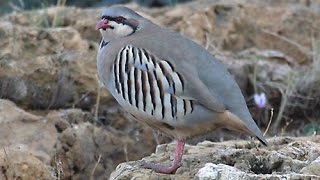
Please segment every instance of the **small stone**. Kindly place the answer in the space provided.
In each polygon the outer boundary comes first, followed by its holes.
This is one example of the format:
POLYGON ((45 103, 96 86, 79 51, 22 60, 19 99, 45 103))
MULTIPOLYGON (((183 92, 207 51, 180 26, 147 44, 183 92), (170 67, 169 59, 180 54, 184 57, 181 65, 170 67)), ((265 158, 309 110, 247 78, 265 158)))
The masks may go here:
POLYGON ((23 164, 22 166, 22 170, 25 171, 28 169, 28 165, 27 164, 23 164))
POLYGON ((219 173, 217 169, 217 165, 216 165, 212 163, 206 163, 204 167, 200 169, 196 175, 196 179, 201 180, 206 180, 217 179, 219 175, 219 173))
POLYGON ((58 120, 55 125, 59 133, 60 132, 61 132, 70 127, 70 125, 67 121, 63 120, 58 120))

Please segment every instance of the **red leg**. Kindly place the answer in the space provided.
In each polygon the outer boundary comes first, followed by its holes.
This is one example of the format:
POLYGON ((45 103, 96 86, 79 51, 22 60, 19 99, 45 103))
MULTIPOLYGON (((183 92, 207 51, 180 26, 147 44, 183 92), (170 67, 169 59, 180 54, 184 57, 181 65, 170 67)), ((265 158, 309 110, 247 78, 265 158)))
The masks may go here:
POLYGON ((174 159, 171 166, 167 166, 159 164, 155 164, 151 163, 145 164, 142 166, 145 168, 152 169, 156 172, 160 173, 169 174, 174 173, 181 165, 182 156, 184 148, 185 142, 184 140, 178 140, 176 148, 176 153, 175 151, 174 159))

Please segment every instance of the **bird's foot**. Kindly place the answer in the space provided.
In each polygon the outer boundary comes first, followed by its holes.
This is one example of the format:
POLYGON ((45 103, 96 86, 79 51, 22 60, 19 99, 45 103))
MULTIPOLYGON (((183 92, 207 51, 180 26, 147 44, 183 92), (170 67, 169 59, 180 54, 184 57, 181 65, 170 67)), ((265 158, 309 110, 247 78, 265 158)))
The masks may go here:
POLYGON ((167 174, 171 174, 175 173, 175 171, 182 165, 179 163, 174 163, 170 166, 167 166, 159 164, 150 163, 146 163, 141 166, 144 168, 151 169, 155 171, 155 172, 167 174))
POLYGON ((185 143, 186 142, 182 139, 179 139, 177 143, 176 150, 175 154, 174 159, 171 166, 167 166, 159 164, 147 163, 146 163, 141 167, 154 170, 155 172, 167 174, 171 174, 175 172, 181 165, 181 161, 184 147, 185 143))

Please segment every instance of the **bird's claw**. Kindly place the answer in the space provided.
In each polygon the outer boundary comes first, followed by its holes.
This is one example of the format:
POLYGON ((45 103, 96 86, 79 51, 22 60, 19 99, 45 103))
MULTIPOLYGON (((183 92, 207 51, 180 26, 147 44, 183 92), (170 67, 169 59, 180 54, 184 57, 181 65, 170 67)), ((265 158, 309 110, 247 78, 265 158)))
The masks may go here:
POLYGON ((158 173, 171 174, 173 174, 181 165, 181 163, 177 164, 174 164, 174 163, 170 166, 161 165, 161 164, 148 163, 144 163, 143 165, 142 163, 142 167, 147 169, 151 169, 158 173))

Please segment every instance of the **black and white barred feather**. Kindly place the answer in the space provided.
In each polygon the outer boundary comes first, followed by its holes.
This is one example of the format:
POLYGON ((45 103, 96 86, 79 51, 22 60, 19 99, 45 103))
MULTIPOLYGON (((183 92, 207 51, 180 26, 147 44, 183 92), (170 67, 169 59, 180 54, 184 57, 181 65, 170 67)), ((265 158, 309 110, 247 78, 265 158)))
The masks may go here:
POLYGON ((173 119, 179 119, 193 111, 193 101, 179 97, 178 94, 182 94, 184 90, 184 81, 180 74, 174 70, 174 68, 168 61, 156 59, 156 57, 149 53, 144 49, 138 48, 128 45, 120 50, 113 64, 114 82, 117 93, 122 96, 122 98, 134 108, 153 116, 157 119, 164 119, 168 120, 173 119))

